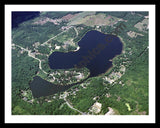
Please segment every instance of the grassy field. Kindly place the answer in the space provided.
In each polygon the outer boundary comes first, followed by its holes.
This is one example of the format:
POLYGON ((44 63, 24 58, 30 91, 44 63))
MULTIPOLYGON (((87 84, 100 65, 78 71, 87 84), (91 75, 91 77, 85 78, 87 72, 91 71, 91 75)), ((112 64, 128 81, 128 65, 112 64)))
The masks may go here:
POLYGON ((87 26, 92 26, 92 27, 96 25, 102 26, 103 25, 108 25, 117 21, 118 21, 119 18, 107 16, 104 14, 98 13, 100 14, 95 15, 94 12, 92 15, 92 13, 89 15, 84 15, 86 16, 82 15, 81 18, 79 17, 76 19, 72 19, 69 24, 70 25, 74 25, 83 24, 87 26))

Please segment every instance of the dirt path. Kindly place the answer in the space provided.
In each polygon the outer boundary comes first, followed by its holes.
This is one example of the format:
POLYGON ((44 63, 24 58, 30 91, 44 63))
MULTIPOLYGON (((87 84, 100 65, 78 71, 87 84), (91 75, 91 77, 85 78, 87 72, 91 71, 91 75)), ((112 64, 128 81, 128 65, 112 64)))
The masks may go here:
POLYGON ((76 33, 76 38, 78 35, 79 34, 77 29, 76 28, 75 26, 74 29, 76 33))

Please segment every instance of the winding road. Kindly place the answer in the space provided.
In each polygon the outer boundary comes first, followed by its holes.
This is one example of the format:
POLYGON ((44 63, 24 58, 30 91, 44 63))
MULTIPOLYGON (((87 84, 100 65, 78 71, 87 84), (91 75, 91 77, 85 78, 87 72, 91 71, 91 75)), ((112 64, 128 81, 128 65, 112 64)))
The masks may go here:
MULTIPOLYGON (((39 69, 42 70, 43 73, 48 74, 47 72, 43 70, 41 64, 41 60, 37 58, 31 54, 31 50, 26 49, 21 46, 20 46, 16 44, 12 43, 12 45, 20 48, 23 50, 28 52, 28 56, 33 58, 39 61, 39 69)), ((47 44, 47 43, 61 34, 67 31, 71 28, 75 28, 74 29, 76 33, 76 36, 78 36, 78 31, 75 27, 71 26, 69 26, 69 28, 64 31, 63 31, 55 36, 54 36, 43 43, 40 45, 44 45, 47 44)))
POLYGON ((67 94, 65 93, 63 98, 64 100, 70 109, 71 108, 73 110, 77 111, 78 112, 82 115, 86 115, 86 113, 82 112, 75 108, 68 102, 66 98, 67 96, 67 94))
POLYGON ((26 49, 16 44, 11 43, 13 44, 11 45, 21 48, 23 50, 28 52, 28 56, 33 58, 39 61, 39 69, 43 71, 43 73, 48 74, 48 73, 43 70, 41 64, 41 60, 35 57, 31 54, 31 50, 26 49))
MULTIPOLYGON (((29 50, 25 48, 23 48, 23 47, 16 44, 12 43, 12 46, 15 46, 27 52, 28 52, 28 56, 33 58, 39 61, 39 69, 43 71, 43 73, 48 74, 48 73, 43 70, 41 64, 42 61, 34 56, 33 54, 32 56, 31 50, 29 50)), ((75 108, 68 102, 66 98, 67 96, 66 92, 63 97, 64 101, 65 101, 69 108, 80 113, 82 115, 86 115, 86 113, 82 112, 75 108)), ((75 27, 71 26, 66 30, 64 31, 49 39, 40 45, 44 45, 47 44, 47 43, 61 34, 67 31, 71 28, 73 27, 76 33, 76 36, 78 36, 78 31, 75 27)))

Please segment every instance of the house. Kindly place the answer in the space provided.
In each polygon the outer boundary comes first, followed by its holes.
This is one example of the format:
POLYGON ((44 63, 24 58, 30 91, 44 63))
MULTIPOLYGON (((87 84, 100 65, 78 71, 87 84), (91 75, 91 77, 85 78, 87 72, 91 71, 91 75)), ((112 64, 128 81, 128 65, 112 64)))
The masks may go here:
POLYGON ((77 78, 79 80, 83 78, 85 76, 83 74, 79 72, 79 75, 75 76, 75 78, 77 78))
POLYGON ((97 102, 95 102, 91 108, 90 111, 96 114, 97 114, 101 111, 102 105, 101 103, 97 102))
POLYGON ((61 46, 55 46, 55 49, 59 50, 61 46))
POLYGON ((110 107, 108 107, 109 111, 104 115, 115 115, 115 111, 110 107))

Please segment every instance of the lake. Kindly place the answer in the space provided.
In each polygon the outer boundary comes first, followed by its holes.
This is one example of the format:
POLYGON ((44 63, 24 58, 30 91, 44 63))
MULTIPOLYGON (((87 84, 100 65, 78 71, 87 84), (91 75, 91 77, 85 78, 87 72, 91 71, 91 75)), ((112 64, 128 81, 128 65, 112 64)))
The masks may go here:
MULTIPOLYGON (((115 36, 107 34, 104 34, 98 31, 94 30, 87 32, 84 36, 78 43, 78 44, 80 48, 78 51, 74 52, 70 52, 66 53, 62 52, 54 52, 50 55, 48 59, 50 68, 53 69, 65 69, 76 68, 87 67, 90 71, 90 76, 88 77, 93 77, 106 72, 111 66, 112 68, 112 61, 109 61, 112 59, 117 55, 121 54, 123 46, 123 45, 119 38, 115 36)), ((44 80, 38 76, 37 75, 31 83, 30 86, 33 96, 36 97, 46 96, 57 93, 58 92, 64 91, 77 84, 73 84, 65 86, 55 85, 45 80, 44 80)), ((85 81, 86 79, 81 82, 81 83, 85 81)))
POLYGON ((62 53, 64 52, 53 52, 49 57, 49 65, 51 69, 67 69, 76 67, 80 68, 81 67, 87 67, 90 71, 90 77, 96 76, 100 74, 104 73, 112 66, 112 62, 110 60, 114 58, 116 55, 121 54, 123 45, 122 44, 122 43, 118 37, 111 35, 104 34, 98 31, 94 30, 87 32, 83 38, 78 42, 78 44, 80 47, 80 49, 78 51, 74 52, 62 53), (111 41, 109 40, 110 38, 111 40, 111 41))
POLYGON ((40 12, 38 11, 33 11, 35 12, 29 11, 12 11, 12 29, 18 27, 19 24, 23 22, 34 18, 39 16, 40 14, 40 12))
POLYGON ((33 97, 37 97, 46 96, 57 93, 57 92, 64 91, 71 87, 72 85, 65 86, 55 85, 45 80, 38 76, 36 76, 32 79, 34 80, 30 83, 30 89, 31 87, 33 97))
POLYGON ((36 98, 43 96, 47 96, 60 92, 62 92, 69 89, 71 87, 77 84, 83 83, 86 79, 89 79, 87 78, 83 80, 83 81, 72 84, 65 86, 60 85, 56 85, 45 80, 38 76, 36 76, 32 79, 34 80, 30 83, 30 88, 32 92, 33 97, 36 98))

